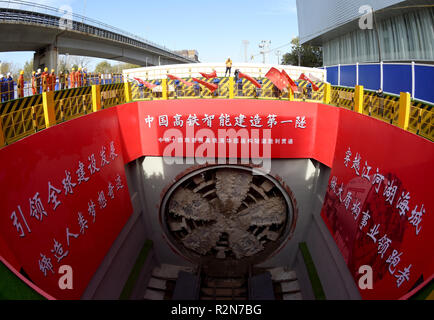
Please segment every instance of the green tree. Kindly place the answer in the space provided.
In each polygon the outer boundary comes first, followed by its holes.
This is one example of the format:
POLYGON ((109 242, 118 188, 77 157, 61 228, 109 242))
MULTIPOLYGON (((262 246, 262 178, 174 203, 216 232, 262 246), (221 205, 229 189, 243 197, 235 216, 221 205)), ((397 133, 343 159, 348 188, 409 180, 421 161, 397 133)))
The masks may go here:
POLYGON ((95 68, 95 73, 107 74, 112 72, 113 68, 111 64, 110 63, 106 61, 101 61, 103 62, 98 63, 95 68))
POLYGON ((23 68, 24 74, 24 78, 27 79, 31 78, 33 69, 33 59, 29 61, 26 61, 23 68))
POLYGON ((128 69, 139 68, 140 66, 132 64, 126 63, 120 63, 113 66, 112 67, 112 72, 118 74, 123 72, 121 71, 128 69))
POLYGON ((313 46, 306 44, 300 45, 299 38, 297 37, 291 41, 292 46, 291 51, 283 55, 282 64, 287 65, 294 65, 298 66, 298 65, 306 67, 320 67, 323 65, 323 61, 322 48, 320 47, 313 46))

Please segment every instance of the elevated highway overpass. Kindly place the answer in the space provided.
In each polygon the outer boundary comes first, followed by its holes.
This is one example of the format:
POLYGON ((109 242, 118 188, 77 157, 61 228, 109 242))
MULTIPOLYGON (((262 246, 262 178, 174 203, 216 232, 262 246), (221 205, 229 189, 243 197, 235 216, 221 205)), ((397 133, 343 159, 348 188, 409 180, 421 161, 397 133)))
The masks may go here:
POLYGON ((13 51, 34 51, 34 68, 45 67, 56 69, 58 54, 67 54, 110 59, 144 66, 163 65, 195 62, 162 46, 98 21, 60 9, 23 1, 0 1, 0 52, 13 51))

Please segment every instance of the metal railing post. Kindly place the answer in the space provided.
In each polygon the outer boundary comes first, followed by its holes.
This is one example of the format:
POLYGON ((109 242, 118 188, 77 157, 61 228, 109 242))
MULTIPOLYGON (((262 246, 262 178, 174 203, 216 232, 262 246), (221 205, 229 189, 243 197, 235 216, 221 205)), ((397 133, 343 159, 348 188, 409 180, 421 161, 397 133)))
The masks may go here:
POLYGON ((99 85, 92 85, 92 112, 96 112, 101 110, 101 86, 99 85))
POLYGON ((124 83, 125 95, 125 102, 127 103, 132 101, 132 95, 131 84, 130 82, 126 82, 124 83))
POLYGON ((42 96, 43 100, 43 106, 46 129, 47 128, 51 127, 57 124, 56 121, 55 109, 54 102, 54 92, 50 91, 52 92, 43 92, 42 96))
POLYGON ((355 112, 363 114, 363 110, 364 94, 364 87, 360 85, 356 85, 354 95, 354 110, 355 112))
POLYGON ((331 96, 332 88, 330 83, 325 83, 324 92, 323 103, 326 104, 330 104, 331 102, 331 96))
POLYGON ((401 92, 400 95, 399 105, 398 126, 404 130, 408 130, 410 114, 411 104, 411 97, 410 93, 406 92, 401 92))

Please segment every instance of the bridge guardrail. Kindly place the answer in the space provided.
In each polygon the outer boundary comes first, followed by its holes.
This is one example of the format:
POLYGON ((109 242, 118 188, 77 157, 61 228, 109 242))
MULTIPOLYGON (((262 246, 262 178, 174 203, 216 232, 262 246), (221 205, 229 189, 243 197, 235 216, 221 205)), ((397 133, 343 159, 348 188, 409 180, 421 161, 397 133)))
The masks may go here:
MULTIPOLYGON (((294 95, 287 92, 281 92, 276 95, 276 91, 270 86, 262 88, 259 95, 248 86, 239 91, 233 78, 221 78, 220 82, 221 86, 216 96, 203 86, 201 91, 194 87, 178 87, 173 80, 162 79, 159 86, 152 90, 144 87, 140 87, 135 83, 124 83, 100 85, 70 89, 54 92, 46 92, 42 94, 0 104, 0 147, 14 142, 38 131, 77 117, 128 102, 142 100, 159 100, 200 98, 209 99, 271 99, 291 101, 303 101, 328 104, 349 109, 359 113, 367 115, 392 124, 428 139, 434 142, 434 105, 420 101, 410 99, 409 93, 401 93, 400 97, 386 94, 382 97, 378 97, 375 93, 363 90, 361 86, 355 88, 333 87, 329 84, 323 84, 316 95, 306 95, 306 91, 298 92, 294 95)), ((157 80, 148 81, 155 84, 157 80)))
POLYGON ((130 33, 96 20, 78 14, 65 12, 64 7, 56 8, 31 2, 12 0, 0 0, 0 21, 21 22, 38 24, 59 27, 66 18, 71 18, 72 26, 68 25, 72 30, 91 34, 112 40, 121 42, 142 48, 150 49, 154 48, 164 52, 166 56, 192 62, 193 61, 165 47, 130 33), (20 9, 24 8, 28 10, 20 9))

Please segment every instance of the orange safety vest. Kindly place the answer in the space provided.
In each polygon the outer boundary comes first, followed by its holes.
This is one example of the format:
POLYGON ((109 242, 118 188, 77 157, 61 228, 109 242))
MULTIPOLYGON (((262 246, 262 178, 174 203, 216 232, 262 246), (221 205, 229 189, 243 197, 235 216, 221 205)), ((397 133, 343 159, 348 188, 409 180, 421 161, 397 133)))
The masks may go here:
POLYGON ((24 79, 23 75, 20 75, 18 79, 17 84, 18 98, 23 98, 24 96, 24 79))
POLYGON ((50 89, 51 91, 55 91, 56 80, 57 78, 55 74, 53 73, 51 73, 50 77, 51 81, 50 79, 51 86, 50 89))
POLYGON ((74 71, 70 73, 70 76, 71 88, 75 88, 75 73, 74 71))
POLYGON ((32 94, 35 95, 36 93, 36 76, 32 76, 31 84, 32 88, 32 94))
POLYGON ((82 85, 81 76, 81 72, 77 71, 76 71, 75 75, 75 79, 77 87, 81 87, 82 85))

